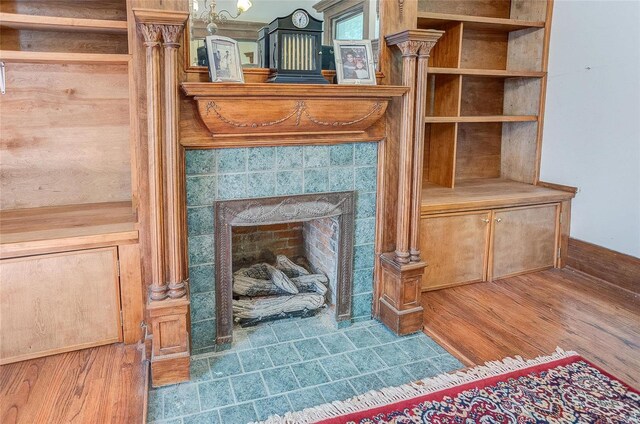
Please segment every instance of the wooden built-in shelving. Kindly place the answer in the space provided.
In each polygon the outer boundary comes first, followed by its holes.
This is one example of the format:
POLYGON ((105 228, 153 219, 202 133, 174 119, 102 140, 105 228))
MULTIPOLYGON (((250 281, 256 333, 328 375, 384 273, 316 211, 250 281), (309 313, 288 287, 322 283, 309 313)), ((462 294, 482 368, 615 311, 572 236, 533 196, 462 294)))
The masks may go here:
POLYGON ((468 28, 483 30, 503 31, 507 32, 520 30, 530 28, 542 28, 546 25, 544 21, 529 21, 517 19, 510 19, 475 16, 456 14, 452 14, 425 12, 418 12, 418 23, 419 27, 425 27, 439 28, 444 25, 461 22, 468 28))
POLYGON ((130 60, 130 55, 124 54, 82 53, 24 51, 0 50, 0 60, 9 62, 40 63, 92 63, 96 64, 103 63, 128 63, 130 60))
POLYGON ((460 180, 456 182, 456 188, 452 190, 433 183, 424 184, 421 211, 426 214, 485 209, 521 205, 559 202, 573 198, 573 193, 548 188, 500 178, 489 178, 485 179, 460 180))
POLYGON ((545 76, 546 72, 534 71, 501 70, 489 69, 472 69, 458 68, 436 67, 429 67, 429 74, 438 75, 461 75, 483 77, 510 78, 541 78, 545 76))
POLYGON ((89 247, 137 241, 138 237, 137 224, 137 217, 130 201, 126 202, 113 202, 21 209, 0 211, 0 258, 4 259, 29 254, 45 253, 89 247))
POLYGON ((460 116, 456 117, 446 116, 429 116, 425 117, 425 123, 481 123, 488 122, 486 123, 495 122, 533 122, 537 121, 537 116, 531 115, 490 115, 486 116, 460 116))
POLYGON ((43 16, 23 14, 0 12, 0 27, 21 30, 60 31, 75 31, 88 32, 111 33, 127 34, 127 22, 116 20, 90 19, 50 16, 43 16))

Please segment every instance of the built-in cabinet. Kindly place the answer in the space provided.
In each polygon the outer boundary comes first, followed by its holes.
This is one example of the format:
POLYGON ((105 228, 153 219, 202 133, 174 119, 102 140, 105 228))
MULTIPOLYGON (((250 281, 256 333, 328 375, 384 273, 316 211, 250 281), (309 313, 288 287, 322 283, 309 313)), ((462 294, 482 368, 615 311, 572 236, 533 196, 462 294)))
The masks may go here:
POLYGON ((122 329, 120 325, 120 306, 117 247, 104 248, 18 258, 0 261, 2 280, 0 287, 2 326, 0 349, 0 364, 97 345, 122 341, 122 329))
POLYGON ((553 267, 556 263, 557 256, 559 215, 559 204, 551 204, 497 210, 492 212, 491 217, 492 235, 490 239, 489 272, 487 279, 491 280, 553 267))
POLYGON ((560 203, 522 207, 429 215, 423 216, 421 223, 422 252, 427 263, 422 282, 422 290, 432 290, 464 284, 492 280, 553 267, 556 263, 559 239, 559 223, 560 203))

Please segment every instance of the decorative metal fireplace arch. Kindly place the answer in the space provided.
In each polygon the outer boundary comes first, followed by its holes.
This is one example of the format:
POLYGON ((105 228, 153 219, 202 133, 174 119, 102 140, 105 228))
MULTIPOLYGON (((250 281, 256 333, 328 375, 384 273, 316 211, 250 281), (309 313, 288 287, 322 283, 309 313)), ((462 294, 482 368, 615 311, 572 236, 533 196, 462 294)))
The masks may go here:
POLYGON ((338 220, 339 227, 337 257, 337 276, 335 300, 335 315, 336 321, 351 319, 354 228, 354 192, 335 192, 314 194, 222 201, 214 202, 215 216, 216 319, 217 344, 231 343, 232 339, 233 324, 232 307, 232 229, 236 226, 253 226, 301 222, 332 217, 338 220))

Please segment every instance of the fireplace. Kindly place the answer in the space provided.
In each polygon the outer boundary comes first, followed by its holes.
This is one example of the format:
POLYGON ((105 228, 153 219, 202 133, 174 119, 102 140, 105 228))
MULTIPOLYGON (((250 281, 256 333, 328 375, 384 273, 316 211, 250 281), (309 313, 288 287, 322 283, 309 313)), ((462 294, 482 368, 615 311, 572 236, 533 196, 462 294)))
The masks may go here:
MULTIPOLYGON (((286 196, 291 198, 303 195, 321 196, 325 193, 353 192, 354 212, 354 242, 352 259, 353 273, 351 289, 351 322, 370 319, 372 315, 375 227, 377 206, 377 179, 378 143, 361 142, 330 145, 259 147, 220 149, 195 149, 186 151, 186 188, 188 235, 188 252, 191 308, 190 333, 192 344, 192 353, 196 355, 226 348, 217 338, 221 304, 215 295, 221 283, 216 276, 219 267, 216 259, 217 229, 214 206, 219 202, 234 201, 259 202, 266 198, 286 196)), ((239 252, 240 245, 235 243, 236 267, 232 272, 243 266, 250 265, 256 257, 260 260, 260 251, 266 249, 259 233, 276 225, 290 225, 296 230, 280 228, 279 232, 295 231, 305 241, 310 232, 331 232, 335 216, 290 224, 272 224, 268 227, 257 225, 233 226, 232 237, 251 239, 255 248, 246 248, 239 252)), ((332 252, 312 252, 306 255, 314 267, 330 277, 333 264, 313 260, 313 255, 322 258, 333 257, 332 252)), ((336 306, 336 300, 330 297, 336 288, 329 288, 327 302, 336 306)), ((295 250, 280 253, 295 257, 295 250)), ((304 252, 305 247, 298 245, 296 250, 304 252)), ((348 325, 347 319, 338 323, 342 326, 348 325)), ((235 246, 232 239, 232 255, 235 246)))
MULTIPOLYGON (((238 317, 240 306, 247 308, 253 304, 258 309, 262 304, 275 305, 280 300, 295 305, 295 300, 312 297, 321 298, 320 305, 327 300, 334 311, 335 321, 351 320, 353 248, 354 236, 354 193, 351 191, 222 201, 214 203, 215 229, 216 297, 216 338, 218 344, 231 343, 234 323, 234 308, 236 321, 245 322, 258 322, 262 316, 238 317), (265 288, 254 298, 234 288, 234 277, 239 276, 267 283, 267 278, 245 272, 252 269, 256 273, 271 274, 276 273, 293 287, 291 292, 284 287, 265 288), (315 290, 292 283, 301 277, 285 272, 293 267, 327 277, 319 283, 327 285, 323 291, 315 290), (250 245, 258 248, 252 251, 234 248, 233 242, 239 243, 243 239, 234 230, 242 227, 251 229, 250 245), (282 239, 273 239, 273 233, 278 234, 282 224, 290 225, 285 245, 282 239), (293 257, 302 256, 307 264, 294 264, 283 252, 293 257), (241 264, 250 268, 237 269, 241 264), (290 247, 288 239, 293 239, 294 243, 290 247), (234 270, 234 255, 236 259, 236 265, 234 270)), ((283 317, 296 312, 303 315, 309 312, 307 306, 281 311, 283 317)), ((264 318, 269 319, 277 318, 274 307, 266 312, 264 318)), ((313 309, 319 308, 317 303, 313 309)))

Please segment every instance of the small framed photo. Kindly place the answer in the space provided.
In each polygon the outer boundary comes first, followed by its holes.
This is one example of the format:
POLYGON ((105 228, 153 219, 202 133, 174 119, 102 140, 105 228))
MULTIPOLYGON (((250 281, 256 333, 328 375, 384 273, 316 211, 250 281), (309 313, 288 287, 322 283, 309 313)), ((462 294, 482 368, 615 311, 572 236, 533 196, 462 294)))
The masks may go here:
POLYGON ((206 42, 209 71, 211 82, 244 82, 239 46, 236 40, 226 37, 214 35, 206 36, 206 42))
POLYGON ((376 85, 375 67, 373 58, 371 40, 334 40, 334 47, 337 78, 338 84, 359 84, 376 85))

